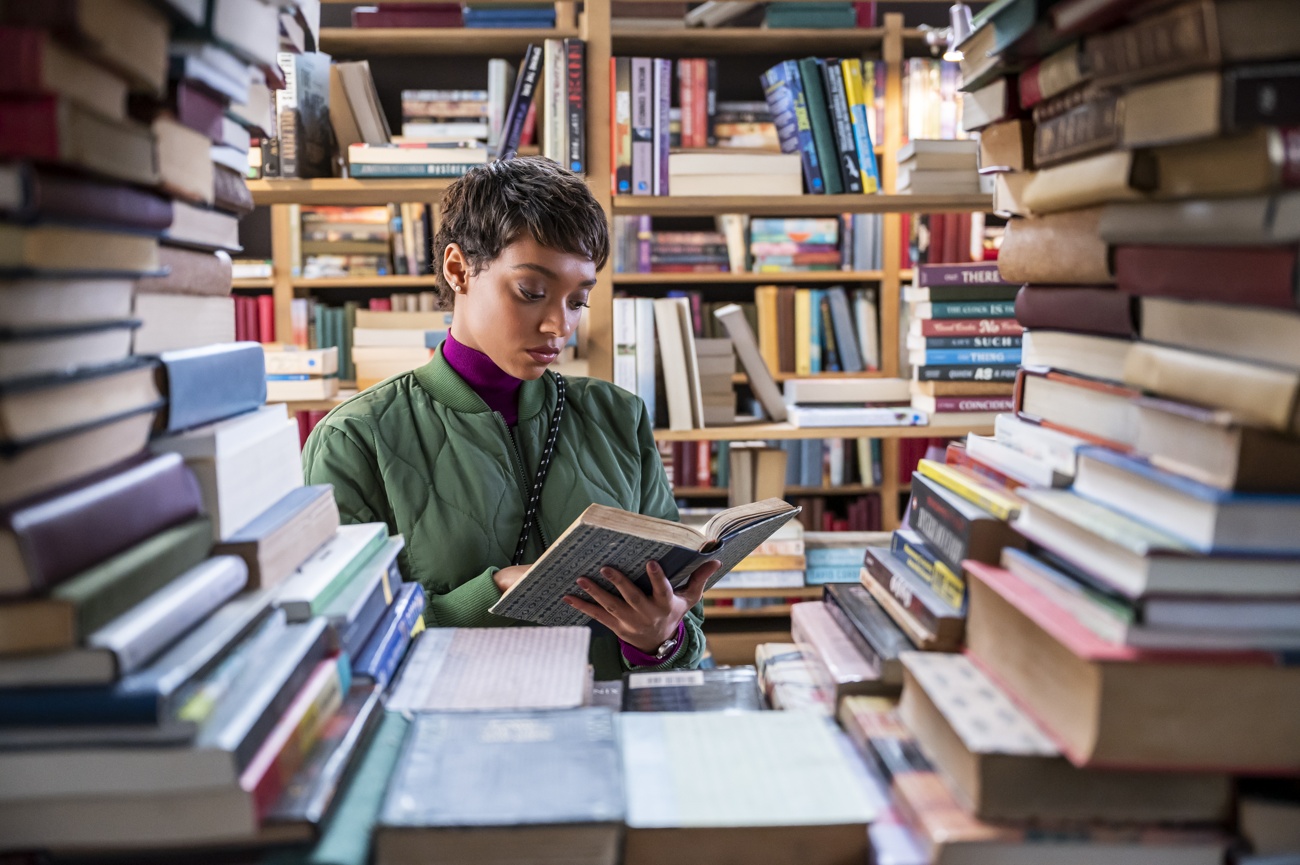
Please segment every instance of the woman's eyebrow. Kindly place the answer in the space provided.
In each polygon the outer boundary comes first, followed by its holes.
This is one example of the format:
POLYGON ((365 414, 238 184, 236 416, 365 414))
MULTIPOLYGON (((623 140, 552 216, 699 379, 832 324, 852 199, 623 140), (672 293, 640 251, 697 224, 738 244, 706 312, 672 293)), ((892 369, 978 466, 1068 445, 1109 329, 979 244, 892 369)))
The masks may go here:
MULTIPOLYGON (((512 265, 512 270, 524 269, 539 273, 549 279, 558 281, 561 277, 556 272, 540 264, 527 262, 512 265)), ((598 280, 593 278, 579 283, 579 287, 587 287, 594 286, 598 280)))

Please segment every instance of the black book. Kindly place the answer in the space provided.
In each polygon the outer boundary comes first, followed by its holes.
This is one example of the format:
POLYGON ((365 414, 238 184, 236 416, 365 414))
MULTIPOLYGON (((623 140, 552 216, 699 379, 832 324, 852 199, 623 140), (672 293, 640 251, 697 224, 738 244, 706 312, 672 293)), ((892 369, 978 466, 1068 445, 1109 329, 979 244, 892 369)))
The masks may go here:
POLYGON ((752 666, 701 670, 677 670, 658 672, 632 672, 624 675, 623 712, 669 712, 759 711, 764 707, 756 669, 752 666))
POLYGON ((1300 122, 1300 61, 1242 66, 1225 71, 1223 94, 1221 103, 1225 126, 1230 130, 1242 130, 1261 125, 1292 125, 1300 122))
POLYGON ((912 496, 909 506, 909 524, 931 545, 936 555, 956 573, 962 573, 962 560, 969 559, 997 565, 1003 547, 1026 548, 1028 542, 1005 522, 919 473, 913 473, 912 496))
POLYGON ((863 190, 856 145, 852 128, 843 74, 838 61, 817 60, 823 78, 831 121, 834 132, 835 148, 838 156, 839 172, 846 192, 861 194, 863 190))
POLYGON ((580 38, 566 38, 564 42, 566 61, 566 94, 568 154, 568 168, 575 173, 586 173, 586 145, 585 44, 580 38))
POLYGON ((1019 365, 978 366, 974 365, 927 365, 914 368, 919 381, 964 381, 987 382, 1015 382, 1019 365))
POLYGON ((866 657, 877 657, 879 664, 880 681, 884 684, 901 687, 903 674, 899 653, 915 648, 886 612, 861 584, 832 584, 825 587, 826 609, 849 638, 866 657))
POLYGON ((872 547, 867 549, 862 580, 871 580, 873 592, 888 594, 896 603, 898 610, 911 618, 926 634, 927 645, 921 645, 921 649, 930 650, 939 647, 954 651, 960 648, 965 626, 964 610, 955 607, 942 598, 924 577, 917 573, 910 565, 891 550, 881 547, 872 547))
POLYGON ((496 157, 500 162, 516 155, 528 110, 535 93, 544 53, 540 46, 529 44, 521 61, 514 88, 506 112, 502 130, 500 135, 496 157))

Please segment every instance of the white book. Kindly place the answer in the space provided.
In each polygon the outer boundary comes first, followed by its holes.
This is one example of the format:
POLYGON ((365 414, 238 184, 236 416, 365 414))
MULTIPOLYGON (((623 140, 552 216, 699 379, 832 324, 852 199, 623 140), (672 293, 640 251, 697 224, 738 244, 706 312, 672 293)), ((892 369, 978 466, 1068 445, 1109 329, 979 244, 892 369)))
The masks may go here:
POLYGON ((380 546, 388 536, 387 525, 383 523, 341 525, 337 530, 335 536, 298 567, 275 591, 274 602, 277 607, 284 610, 290 622, 306 621, 312 614, 312 605, 322 592, 334 585, 335 581, 345 578, 351 564, 358 563, 380 546))
POLYGON ((339 381, 337 377, 313 377, 303 380, 267 380, 267 402, 286 402, 331 399, 339 394, 339 381))
POLYGON ((428 334, 439 332, 420 329, 391 329, 355 327, 353 331, 353 346, 358 347, 385 346, 404 346, 426 348, 429 340, 428 334))
POLYGON ((1025 421, 1013 414, 1003 413, 995 419, 995 439, 998 443, 1047 465, 1055 472, 1072 478, 1076 471, 1078 449, 1091 443, 1072 435, 1025 421))
POLYGON ((868 370, 877 370, 881 368, 880 346, 876 292, 870 289, 854 291, 853 301, 858 334, 858 339, 864 366, 868 370))
POLYGON ((663 365, 669 428, 673 430, 689 430, 694 428, 693 394, 690 386, 685 344, 681 323, 680 305, 688 303, 684 298, 662 298, 653 300, 658 343, 663 365))
POLYGON ((177 453, 186 459, 220 459, 225 455, 239 450, 275 430, 281 428, 288 419, 287 410, 283 404, 267 404, 253 411, 207 425, 173 435, 156 438, 150 442, 150 450, 155 453, 177 453))
POLYGON ((311 350, 291 348, 268 349, 264 351, 266 372, 269 375, 303 375, 324 376, 335 375, 338 371, 338 347, 311 350))
POLYGON ((654 300, 650 298, 636 298, 635 303, 636 331, 636 392, 646 406, 647 414, 653 426, 658 408, 656 402, 656 352, 654 300))
POLYGON ((853 379, 845 378, 808 378, 788 380, 785 384, 785 401, 787 405, 841 404, 847 407, 858 406, 871 403, 905 403, 911 401, 911 386, 909 380, 892 378, 853 379))
POLYGON ((614 298, 613 302, 612 317, 612 326, 614 351, 613 372, 613 383, 631 393, 637 393, 637 327, 636 316, 637 298, 614 298))
POLYGON ((788 410, 788 419, 792 425, 801 428, 838 427, 923 426, 929 422, 926 413, 909 407, 821 407, 791 406, 788 410))

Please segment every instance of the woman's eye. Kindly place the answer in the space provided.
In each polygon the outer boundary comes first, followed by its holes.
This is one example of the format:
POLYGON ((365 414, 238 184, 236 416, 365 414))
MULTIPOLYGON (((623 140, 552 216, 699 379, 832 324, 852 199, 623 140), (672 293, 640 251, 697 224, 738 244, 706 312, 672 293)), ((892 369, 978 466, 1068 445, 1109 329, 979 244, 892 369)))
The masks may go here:
POLYGON ((570 303, 571 309, 577 310, 590 307, 586 301, 579 300, 570 303))
POLYGON ((532 301, 544 299, 545 295, 544 293, 540 293, 532 292, 520 285, 518 289, 521 295, 526 299, 532 301))

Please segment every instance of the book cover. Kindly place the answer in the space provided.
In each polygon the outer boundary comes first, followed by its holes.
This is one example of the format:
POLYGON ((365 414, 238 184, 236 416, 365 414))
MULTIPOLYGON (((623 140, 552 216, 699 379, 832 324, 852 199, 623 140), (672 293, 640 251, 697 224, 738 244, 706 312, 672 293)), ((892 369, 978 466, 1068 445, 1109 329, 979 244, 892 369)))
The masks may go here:
POLYGON ((418 627, 422 624, 425 604, 425 594, 419 583, 409 583, 401 586, 396 596, 353 664, 353 674, 359 680, 368 680, 384 690, 392 679, 408 648, 418 627))
POLYGON ((161 370, 160 384, 169 401, 166 411, 160 413, 160 432, 172 433, 210 423, 255 409, 266 402, 265 364, 262 346, 251 341, 166 352, 160 355, 161 370))
MULTIPOLYGON (((958 595, 952 582, 942 586, 947 594, 941 595, 922 572, 928 569, 922 559, 915 569, 907 558, 884 547, 873 547, 868 550, 863 566, 862 579, 874 581, 876 585, 885 590, 920 624, 939 638, 951 644, 959 644, 964 625, 965 613, 964 591, 958 595), (955 597, 957 604, 950 602, 955 597)), ((905 554, 909 546, 915 551, 919 545, 904 539, 897 541, 905 554)), ((928 570, 933 574, 932 565, 928 570)))
POLYGON ((742 666, 699 670, 672 670, 660 672, 632 672, 624 674, 622 712, 663 712, 758 711, 763 708, 755 667, 742 666))
POLYGON ((295 488, 234 535, 214 547, 214 553, 240 556, 248 567, 251 586, 267 588, 278 584, 334 536, 339 524, 338 508, 330 484, 295 488))
POLYGON ((839 194, 845 192, 841 174, 838 169, 839 161, 827 99, 820 69, 816 58, 804 58, 796 62, 799 72, 799 79, 812 137, 827 194, 839 194))
POLYGON ((654 118, 655 114, 654 91, 654 61, 650 58, 634 57, 630 61, 631 135, 631 195, 654 195, 653 179, 655 160, 654 118))
POLYGON ((333 537, 298 567, 277 589, 275 595, 275 606, 285 610, 291 622, 305 621, 313 615, 320 615, 356 574, 384 544, 388 537, 386 523, 365 523, 340 526, 333 537))
POLYGON ((336 630, 342 650, 353 658, 357 658, 402 583, 397 558, 404 546, 404 539, 399 535, 390 537, 360 569, 356 575, 343 587, 335 599, 325 606, 321 613, 336 630))
POLYGON ((821 601, 806 601, 793 606, 791 612, 791 632, 794 642, 800 646, 819 685, 835 702, 850 694, 870 694, 897 693, 898 684, 889 684, 882 679, 882 661, 867 645, 860 646, 853 641, 828 610, 829 603, 821 601))
POLYGON ((997 561, 1002 547, 1007 546, 1023 549, 1027 543, 1004 522, 983 509, 921 474, 914 474, 913 479, 913 492, 909 507, 909 523, 932 547, 936 555, 956 573, 962 570, 964 560, 997 561))
POLYGON ((888 614, 861 584, 834 584, 826 586, 824 597, 825 609, 839 625, 842 632, 857 645, 864 657, 874 657, 878 660, 879 674, 883 684, 901 686, 902 670, 899 661, 900 653, 914 648, 906 634, 897 627, 888 614))
POLYGON ((848 193, 861 194, 864 187, 846 94, 844 76, 839 64, 833 60, 827 61, 818 59, 817 63, 822 76, 835 137, 835 145, 838 157, 838 165, 844 190, 848 193))
POLYGON ((568 156, 568 168, 575 173, 584 174, 586 169, 586 133, 585 84, 586 80, 585 43, 580 39, 566 37, 564 41, 566 82, 566 108, 568 156))
POLYGON ((766 100, 776 126, 782 152, 800 154, 805 181, 809 193, 818 194, 826 192, 823 170, 814 141, 808 113, 808 108, 801 82, 798 64, 793 61, 785 61, 764 72, 762 79, 766 100))

